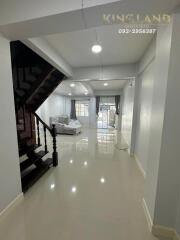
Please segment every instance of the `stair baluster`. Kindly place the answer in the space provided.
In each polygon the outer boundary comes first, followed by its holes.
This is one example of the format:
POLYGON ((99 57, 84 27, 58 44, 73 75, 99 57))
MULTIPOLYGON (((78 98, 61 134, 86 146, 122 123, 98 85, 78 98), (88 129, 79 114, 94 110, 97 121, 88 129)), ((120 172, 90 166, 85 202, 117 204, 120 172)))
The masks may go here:
POLYGON ((46 130, 46 126, 44 124, 44 135, 45 149, 45 153, 48 153, 47 144, 46 130))
POLYGON ((37 128, 37 132, 38 142, 38 146, 41 146, 40 137, 39 123, 39 119, 37 118, 36 118, 37 128))

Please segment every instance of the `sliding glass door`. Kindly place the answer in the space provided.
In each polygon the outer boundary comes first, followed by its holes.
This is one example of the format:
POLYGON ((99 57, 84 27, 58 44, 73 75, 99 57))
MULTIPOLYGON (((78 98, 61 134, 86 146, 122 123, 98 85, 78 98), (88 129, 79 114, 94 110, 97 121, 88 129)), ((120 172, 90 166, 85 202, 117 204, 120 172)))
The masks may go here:
POLYGON ((115 126, 115 104, 109 103, 100 103, 99 116, 98 115, 97 126, 99 128, 106 129, 110 128, 114 128, 115 126))

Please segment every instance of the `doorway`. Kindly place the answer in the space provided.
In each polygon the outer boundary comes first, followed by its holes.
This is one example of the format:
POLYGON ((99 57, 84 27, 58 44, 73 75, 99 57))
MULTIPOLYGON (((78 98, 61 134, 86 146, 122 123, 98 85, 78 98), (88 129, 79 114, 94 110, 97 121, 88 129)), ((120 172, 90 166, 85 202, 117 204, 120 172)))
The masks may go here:
POLYGON ((115 128, 115 113, 116 109, 115 104, 111 103, 100 103, 99 109, 99 113, 97 123, 97 127, 101 129, 110 129, 115 128))

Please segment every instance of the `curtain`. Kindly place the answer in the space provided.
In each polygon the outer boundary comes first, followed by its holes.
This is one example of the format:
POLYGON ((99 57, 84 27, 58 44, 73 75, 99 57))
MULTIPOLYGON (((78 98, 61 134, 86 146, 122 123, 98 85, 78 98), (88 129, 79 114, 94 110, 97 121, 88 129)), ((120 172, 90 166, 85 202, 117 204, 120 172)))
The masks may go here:
POLYGON ((119 110, 120 106, 120 95, 116 95, 118 96, 115 96, 115 104, 116 110, 116 114, 119 115, 119 112, 120 108, 119 110))
POLYGON ((71 111, 70 118, 73 119, 77 119, 76 114, 76 101, 75 100, 71 100, 71 111))
POLYGON ((98 115, 99 111, 100 97, 98 96, 96 96, 96 115, 98 115))

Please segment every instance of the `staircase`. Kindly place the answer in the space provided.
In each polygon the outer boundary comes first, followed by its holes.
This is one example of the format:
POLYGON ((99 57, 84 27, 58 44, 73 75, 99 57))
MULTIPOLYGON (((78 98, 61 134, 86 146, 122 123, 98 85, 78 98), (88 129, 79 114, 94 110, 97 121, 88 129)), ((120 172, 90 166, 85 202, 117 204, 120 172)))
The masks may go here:
POLYGON ((19 41, 15 41, 10 43, 11 51, 12 68, 13 78, 14 94, 16 115, 17 131, 20 161, 21 179, 23 192, 27 191, 51 166, 57 167, 58 163, 58 154, 56 148, 56 130, 54 125, 50 127, 37 115, 36 111, 61 82, 65 78, 64 74, 59 71, 34 52, 19 41), (48 153, 47 134, 52 138, 52 158, 45 158, 48 153))

